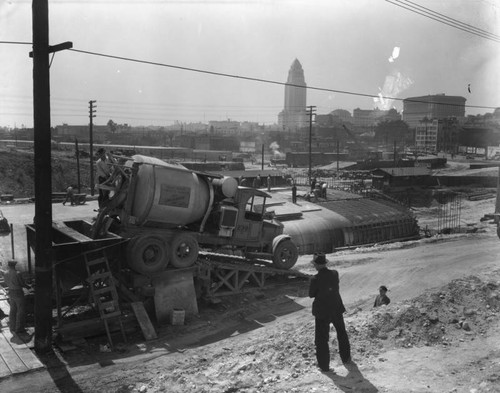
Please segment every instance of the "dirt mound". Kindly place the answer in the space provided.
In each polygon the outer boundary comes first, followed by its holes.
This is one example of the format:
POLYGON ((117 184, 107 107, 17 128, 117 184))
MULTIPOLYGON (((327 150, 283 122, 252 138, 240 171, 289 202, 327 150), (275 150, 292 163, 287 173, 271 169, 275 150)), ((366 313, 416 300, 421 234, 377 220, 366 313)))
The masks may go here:
MULTIPOLYGON (((4 149, 0 151, 0 194, 10 194, 17 198, 29 198, 35 195, 34 191, 35 187, 34 181, 35 177, 34 162, 34 155, 33 151, 26 151, 22 150, 12 151, 4 149)), ((70 185, 78 185, 78 170, 76 159, 69 153, 53 152, 51 160, 52 172, 52 192, 62 192, 70 185)), ((80 160, 80 180, 83 193, 89 188, 90 170, 90 161, 86 161, 80 160)))
POLYGON ((369 311, 356 313, 348 322, 350 335, 358 350, 365 355, 377 354, 381 349, 388 349, 396 347, 404 347, 441 345, 446 346, 458 341, 462 342, 473 340, 476 336, 485 334, 488 329, 493 322, 497 323, 500 318, 498 314, 500 310, 500 282, 494 281, 484 281, 476 276, 470 276, 466 278, 454 280, 447 285, 434 292, 426 293, 418 297, 400 304, 393 304, 369 311))
MULTIPOLYGON (((292 392, 309 391, 315 374, 316 366, 314 339, 314 321, 310 313, 296 313, 293 318, 285 319, 265 335, 265 340, 257 340, 247 337, 233 342, 227 341, 222 349, 216 344, 183 359, 181 363, 175 363, 163 369, 147 385, 147 392, 158 392, 167 387, 170 392, 194 391, 199 392, 273 392, 286 385, 292 392)), ((357 362, 367 358, 380 357, 387 349, 437 345, 450 346, 457 342, 472 341, 476 336, 484 334, 493 324, 497 324, 500 318, 500 281, 485 280, 475 276, 452 281, 448 285, 405 302, 394 302, 389 306, 363 311, 356 311, 346 318, 352 349, 353 359, 357 362)), ((252 314, 253 308, 250 301, 247 310, 240 309, 241 323, 238 333, 245 332, 245 320, 249 329, 258 329, 259 323, 266 323, 260 317, 252 314)), ((332 359, 338 359, 336 337, 332 330, 332 359)), ((140 383, 134 386, 140 388, 140 383)))

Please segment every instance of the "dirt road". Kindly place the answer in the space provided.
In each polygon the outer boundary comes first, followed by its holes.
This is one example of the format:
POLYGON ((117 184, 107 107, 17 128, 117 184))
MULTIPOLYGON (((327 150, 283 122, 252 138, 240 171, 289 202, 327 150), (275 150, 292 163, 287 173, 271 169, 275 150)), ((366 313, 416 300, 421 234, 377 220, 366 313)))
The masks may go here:
MULTIPOLYGON (((35 206, 32 202, 25 204, 0 205, 0 210, 9 223, 13 225, 14 249, 14 256, 22 270, 27 270, 27 252, 26 233, 25 224, 33 224, 33 218, 35 214, 35 206)), ((61 203, 52 205, 53 214, 52 216, 54 221, 82 219, 89 221, 98 214, 93 211, 97 208, 97 200, 88 201, 83 205, 72 206, 68 204, 64 206, 61 203)), ((12 258, 12 235, 8 234, 0 237, 0 260, 5 261, 12 258)))
MULTIPOLYGON (((336 373, 322 374, 315 367, 313 335, 314 326, 310 312, 311 301, 306 295, 307 284, 284 286, 278 289, 224 299, 220 305, 182 327, 165 326, 159 329, 160 337, 157 341, 129 343, 122 352, 103 353, 88 347, 69 352, 48 360, 49 370, 0 382, 0 391, 11 392, 37 391, 42 392, 377 392, 500 392, 500 265, 498 261, 500 242, 492 228, 480 233, 437 239, 425 239, 417 242, 347 251, 329 255, 329 267, 338 269, 341 276, 341 291, 348 309, 346 320, 353 350, 354 364, 348 369, 341 364, 333 342, 331 365, 336 373), (380 284, 388 285, 392 303, 382 309, 372 309, 372 301, 380 284)), ((312 272, 308 257, 301 257, 297 265, 303 272, 312 272)))

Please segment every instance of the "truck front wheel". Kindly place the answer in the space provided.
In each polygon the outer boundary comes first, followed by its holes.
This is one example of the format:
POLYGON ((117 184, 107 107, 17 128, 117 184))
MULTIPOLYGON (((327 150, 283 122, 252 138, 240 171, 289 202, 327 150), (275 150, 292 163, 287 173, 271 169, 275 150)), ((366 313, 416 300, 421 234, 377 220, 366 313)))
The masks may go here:
POLYGON ((169 256, 170 254, 168 245, 158 236, 141 236, 130 240, 127 249, 127 261, 130 268, 142 274, 152 274, 164 270, 167 266, 169 262, 169 256))
POLYGON ((199 246, 197 241, 192 235, 184 233, 180 233, 173 237, 171 244, 171 264, 175 267, 180 268, 184 268, 189 267, 195 263, 197 259, 199 251, 199 246))
POLYGON ((291 240, 287 239, 280 242, 277 246, 273 254, 273 263, 277 268, 284 269, 288 269, 292 268, 295 264, 298 258, 298 251, 296 246, 291 240))

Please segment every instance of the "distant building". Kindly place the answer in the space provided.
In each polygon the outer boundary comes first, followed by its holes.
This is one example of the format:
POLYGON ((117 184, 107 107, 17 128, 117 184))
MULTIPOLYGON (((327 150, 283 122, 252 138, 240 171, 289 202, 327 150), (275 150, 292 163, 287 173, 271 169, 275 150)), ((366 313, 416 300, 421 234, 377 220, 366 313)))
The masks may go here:
POLYGON ((458 151, 459 141, 459 135, 461 128, 458 121, 454 118, 449 119, 443 119, 423 120, 415 127, 415 147, 417 152, 426 153, 433 153, 442 152, 455 153, 458 151))
POLYGON ((372 171, 372 186, 377 189, 382 189, 390 187, 406 187, 428 185, 434 185, 436 181, 432 178, 430 170, 426 167, 398 167, 394 168, 377 168, 372 171))
POLYGON ((394 121, 401 120, 401 116, 395 109, 385 110, 381 110, 377 108, 369 110, 364 110, 359 108, 353 109, 353 116, 352 121, 354 126, 360 128, 372 127, 376 126, 379 122, 386 121, 394 121))
POLYGON ((295 59, 289 71, 287 82, 285 89, 285 101, 283 111, 278 114, 278 124, 282 130, 294 130, 308 125, 308 119, 306 111, 306 102, 307 92, 303 69, 299 61, 295 59))
POLYGON ((432 120, 423 120, 416 126, 415 131, 415 147, 418 152, 438 152, 437 143, 438 139, 439 123, 437 119, 432 120))
MULTIPOLYGON (((72 140, 77 139, 81 142, 88 141, 89 139, 89 125, 69 125, 64 123, 63 125, 59 125, 54 128, 52 134, 52 138, 58 140, 68 141, 72 140)), ((97 125, 93 125, 93 142, 102 143, 106 141, 108 136, 111 132, 108 126, 97 125)))
POLYGON ((225 121, 209 121, 209 133, 212 135, 235 135, 239 133, 240 129, 240 123, 237 121, 227 120, 225 121))
POLYGON ((450 118, 456 118, 460 121, 465 118, 465 104, 466 100, 464 97, 456 96, 447 96, 443 94, 416 97, 411 97, 403 100, 403 119, 409 126, 412 129, 418 126, 421 121, 425 119, 431 120, 436 119, 440 120, 450 118))
POLYGON ((323 126, 332 126, 352 123, 352 116, 350 112, 346 110, 341 109, 337 109, 325 115, 319 115, 321 114, 316 115, 315 122, 316 120, 316 125, 323 126))

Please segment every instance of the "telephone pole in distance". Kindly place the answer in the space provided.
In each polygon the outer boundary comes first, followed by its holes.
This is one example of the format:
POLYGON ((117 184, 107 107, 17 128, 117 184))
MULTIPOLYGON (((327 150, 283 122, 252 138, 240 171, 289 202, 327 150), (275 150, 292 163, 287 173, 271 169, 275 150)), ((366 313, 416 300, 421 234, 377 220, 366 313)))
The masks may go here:
POLYGON ((94 99, 89 102, 89 144, 90 166, 90 178, 91 196, 94 196, 94 166, 93 145, 93 118, 96 117, 95 112, 96 112, 94 104, 97 102, 94 99))
POLYGON ((308 106, 307 114, 309 117, 309 169, 308 171, 309 185, 311 185, 312 177, 312 131, 313 115, 315 115, 316 107, 317 106, 308 106))

